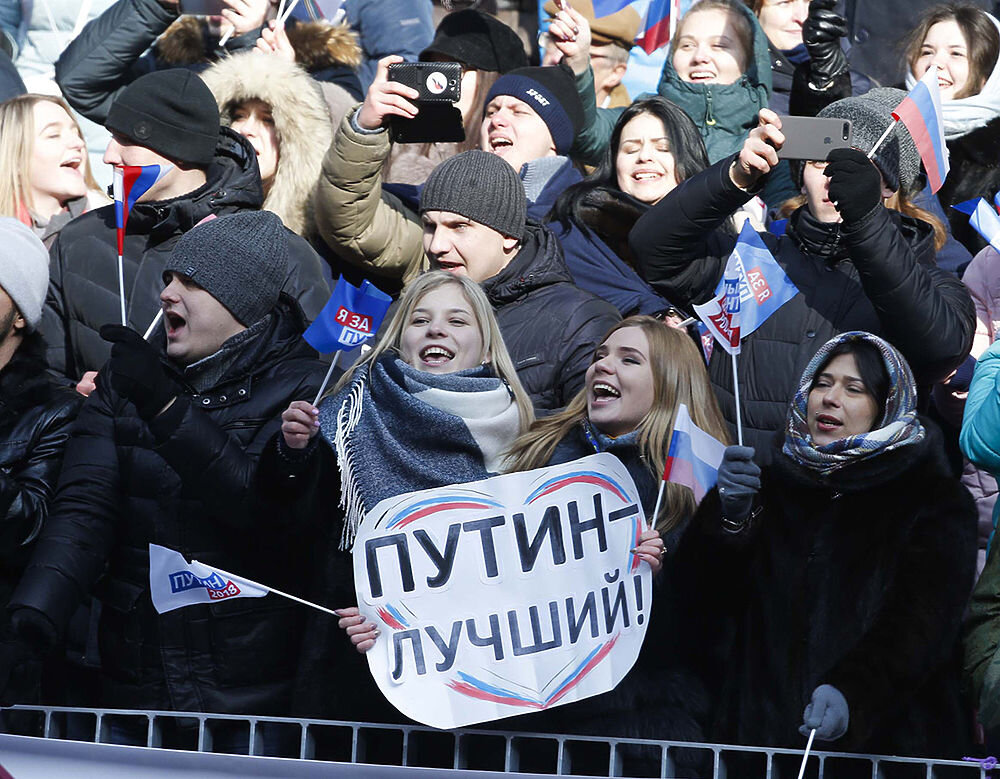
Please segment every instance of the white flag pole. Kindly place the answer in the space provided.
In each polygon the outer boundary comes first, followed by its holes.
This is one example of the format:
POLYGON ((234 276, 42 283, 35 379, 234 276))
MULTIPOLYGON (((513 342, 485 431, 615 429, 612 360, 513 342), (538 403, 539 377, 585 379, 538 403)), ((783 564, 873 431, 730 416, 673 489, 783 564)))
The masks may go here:
POLYGON ((153 331, 162 318, 164 309, 160 308, 148 327, 143 336, 143 339, 148 341, 153 332, 153 331))
POLYGON ((657 520, 662 500, 665 490, 666 481, 662 478, 661 478, 657 497, 653 513, 647 524, 647 529, 654 527, 657 520))
POLYGON ((869 160, 873 159, 879 148, 892 132, 899 120, 894 119, 885 130, 869 152, 868 151, 867 157, 869 160))
POLYGON ((797 779, 803 779, 804 774, 807 762, 809 756, 816 732, 815 728, 811 730, 800 767, 797 779))
POLYGON ((737 356, 736 352, 731 352, 733 375, 733 380, 736 409, 736 422, 738 437, 738 444, 743 447, 743 438, 740 395, 737 367, 737 356))
POLYGON ((323 395, 327 387, 332 376, 333 372, 336 367, 342 352, 339 349, 334 355, 333 359, 321 386, 314 399, 312 405, 316 406, 323 395))
POLYGON ((118 278, 120 301, 120 314, 122 326, 127 326, 127 322, 125 296, 124 284, 123 265, 123 257, 119 253, 117 258, 118 264, 118 278))
POLYGON ((278 18, 278 27, 284 27, 287 20, 298 4, 298 0, 293 0, 284 11, 283 14, 279 9, 278 18))
POLYGON ((230 573, 216 567, 191 559, 191 565, 202 565, 215 571, 221 576, 240 581, 245 582, 250 585, 267 591, 298 603, 315 609, 334 616, 339 617, 336 611, 300 598, 276 589, 267 585, 251 580, 243 576, 230 573))

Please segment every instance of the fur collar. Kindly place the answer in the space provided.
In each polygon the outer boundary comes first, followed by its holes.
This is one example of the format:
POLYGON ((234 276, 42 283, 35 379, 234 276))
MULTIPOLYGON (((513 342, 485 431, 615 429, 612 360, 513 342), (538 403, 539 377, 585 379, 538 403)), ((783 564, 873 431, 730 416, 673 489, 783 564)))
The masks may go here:
MULTIPOLYGON (((292 19, 285 28, 295 53, 297 62, 308 71, 339 65, 344 65, 355 68, 361 64, 361 50, 355 35, 346 25, 331 25, 325 22, 300 22, 292 19)), ((166 66, 177 67, 205 63, 218 41, 209 31, 207 20, 203 17, 184 15, 177 18, 157 40, 154 49, 157 59, 166 66)))

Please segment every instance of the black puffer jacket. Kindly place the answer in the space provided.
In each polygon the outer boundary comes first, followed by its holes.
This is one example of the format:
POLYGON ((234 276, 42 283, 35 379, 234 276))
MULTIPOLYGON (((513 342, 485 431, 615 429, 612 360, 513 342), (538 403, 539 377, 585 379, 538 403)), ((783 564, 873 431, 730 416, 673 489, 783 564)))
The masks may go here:
POLYGON ((149 595, 149 543, 161 544, 198 560, 287 591, 303 592, 298 574, 307 567, 313 544, 303 528, 290 531, 280 507, 259 502, 251 489, 255 465, 266 442, 280 428, 280 414, 292 400, 313 398, 326 371, 301 336, 305 324, 296 303, 284 295, 271 316, 229 341, 222 351, 180 375, 165 357, 164 363, 186 390, 152 425, 142 421, 133 406, 102 382, 83 408, 69 443, 56 500, 28 568, 12 600, 11 609, 34 608, 48 616, 58 630, 64 629, 73 608, 95 587, 103 605, 100 632, 106 706, 282 715, 287 713, 304 616, 303 609, 275 595, 184 607, 158 616, 149 595))
MULTIPOLYGON (((812 218, 805 206, 794 213, 785 236, 761 235, 769 249, 800 292, 744 340, 738 362, 744 433, 747 443, 756 447, 759 459, 767 459, 773 434, 783 427, 788 407, 807 363, 823 343, 843 331, 864 330, 885 338, 903 353, 920 385, 930 385, 946 377, 968 354, 975 329, 975 313, 970 294, 961 282, 935 265, 931 226, 879 206, 856 224, 823 224, 812 218)), ((730 157, 684 182, 640 219, 629 238, 639 271, 664 296, 682 306, 707 302, 715 292, 736 237, 719 229, 726 217, 750 197, 734 185, 728 175, 730 157)), ((731 357, 719 347, 714 350, 708 370, 724 416, 732 424, 736 423, 731 357)))
POLYGON ((584 385, 585 375, 595 349, 605 334, 621 318, 613 305, 574 285, 558 241, 549 229, 528 221, 520 251, 501 272, 483 282, 482 286, 494 308, 498 324, 520 379, 537 411, 550 411, 564 407, 584 385))
POLYGON ((40 335, 35 333, 29 335, 18 348, 10 362, 0 372, 0 599, 6 604, 26 564, 31 543, 38 534, 48 513, 49 503, 54 492, 71 426, 83 401, 83 396, 68 388, 57 386, 48 374, 45 358, 45 345, 40 335))
MULTIPOLYGON (((101 325, 120 322, 115 213, 113 204, 84 214, 64 227, 50 250, 50 286, 40 327, 50 347, 48 357, 51 369, 75 381, 87 370, 98 370, 110 355, 110 345, 98 336, 101 325)), ((259 209, 263 200, 255 153, 247 139, 223 127, 206 184, 193 192, 167 201, 137 203, 130 213, 124 247, 124 282, 129 326, 143 334, 159 309, 159 295, 164 286, 162 275, 166 260, 181 236, 207 217, 259 209)), ((288 230, 289 271, 283 290, 298 299, 309 321, 317 315, 328 298, 329 290, 323 276, 321 259, 305 240, 288 230)))
MULTIPOLYGON (((825 478, 802 467, 776 449, 771 467, 763 470, 759 514, 749 528, 734 536, 721 531, 720 504, 714 489, 702 502, 674 560, 685 579, 684 595, 719 627, 732 618, 736 627, 733 647, 705 645, 702 655, 720 660, 714 674, 724 680, 712 740, 749 745, 803 748, 798 729, 814 688, 822 684, 834 685, 847 698, 850 725, 843 738, 823 745, 824 750, 959 759, 966 751, 971 730, 959 693, 957 650, 960 625, 974 577, 976 552, 976 511, 971 497, 958 481, 948 475, 940 432, 924 419, 928 434, 922 441, 847 466, 825 478)), ((828 763, 826 775, 844 776, 828 763)))

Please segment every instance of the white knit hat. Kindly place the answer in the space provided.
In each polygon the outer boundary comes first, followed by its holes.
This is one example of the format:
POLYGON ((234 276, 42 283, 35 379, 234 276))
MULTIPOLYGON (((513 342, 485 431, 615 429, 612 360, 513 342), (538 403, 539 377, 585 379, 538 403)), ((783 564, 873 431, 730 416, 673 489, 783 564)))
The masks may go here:
POLYGON ((0 216, 0 286, 11 298, 31 330, 35 329, 40 321, 49 281, 49 254, 42 242, 27 226, 13 218, 0 216))

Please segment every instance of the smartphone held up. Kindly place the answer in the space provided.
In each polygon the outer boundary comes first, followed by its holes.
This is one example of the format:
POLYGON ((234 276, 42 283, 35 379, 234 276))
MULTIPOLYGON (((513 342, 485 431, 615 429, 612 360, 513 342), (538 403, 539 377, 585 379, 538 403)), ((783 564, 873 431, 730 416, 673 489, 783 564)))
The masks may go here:
POLYGON ((419 111, 413 119, 392 116, 390 126, 396 143, 437 142, 460 142, 466 139, 461 111, 455 105, 461 97, 462 65, 456 62, 406 62, 389 65, 388 79, 410 87, 418 92, 418 97, 413 101, 419 111))

